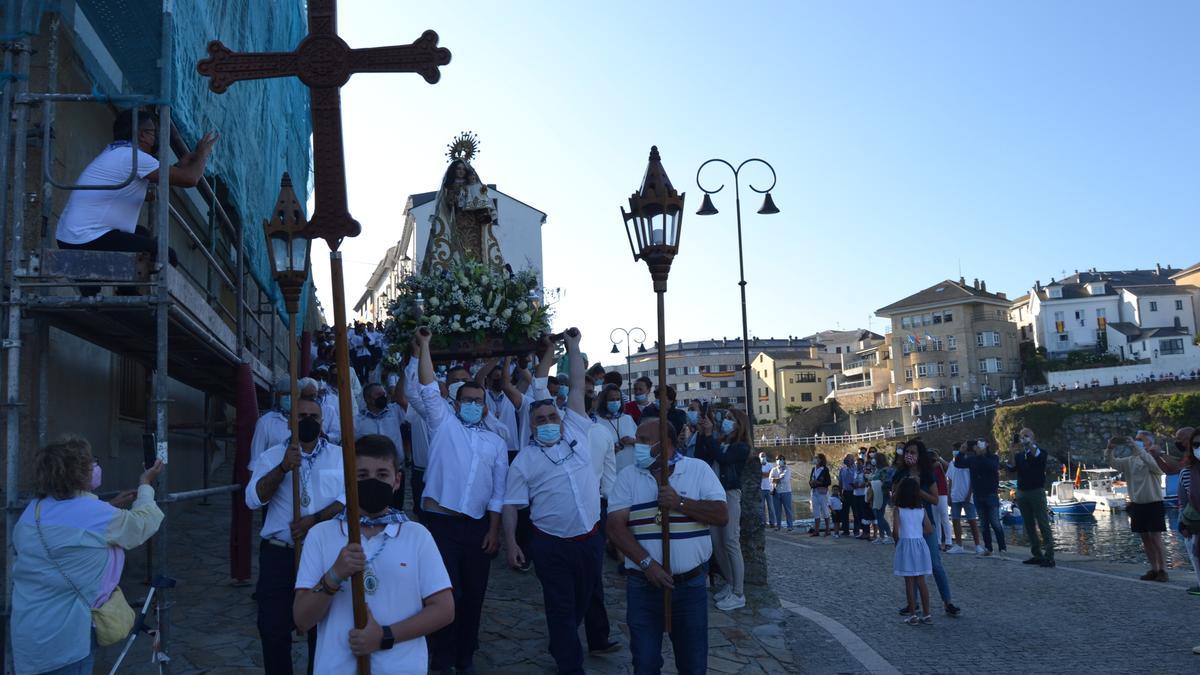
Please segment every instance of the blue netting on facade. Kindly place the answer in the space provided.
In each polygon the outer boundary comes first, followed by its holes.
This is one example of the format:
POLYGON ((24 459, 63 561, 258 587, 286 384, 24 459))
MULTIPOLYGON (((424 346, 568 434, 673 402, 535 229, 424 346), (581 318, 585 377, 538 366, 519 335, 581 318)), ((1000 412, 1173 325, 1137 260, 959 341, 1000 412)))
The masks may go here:
MULTIPOLYGON (((261 224, 272 210, 283 171, 291 173, 300 201, 305 201, 309 172, 311 127, 308 90, 294 77, 236 83, 220 96, 208 90, 208 80, 197 73, 196 63, 207 56, 207 42, 216 39, 237 52, 292 51, 307 32, 304 0, 230 2, 191 0, 169 3, 173 16, 171 89, 164 98, 172 104, 172 120, 191 147, 208 129, 218 131, 222 136, 208 164, 208 176, 216 177, 224 188, 234 226, 244 226, 245 255, 249 272, 265 287, 270 288, 282 314, 282 298, 273 282, 261 224)), ((163 0, 76 0, 79 7, 121 71, 122 81, 116 84, 97 66, 88 64, 99 93, 158 93, 160 88, 159 58, 161 47, 163 0)), ((304 307, 312 287, 306 288, 304 307)))

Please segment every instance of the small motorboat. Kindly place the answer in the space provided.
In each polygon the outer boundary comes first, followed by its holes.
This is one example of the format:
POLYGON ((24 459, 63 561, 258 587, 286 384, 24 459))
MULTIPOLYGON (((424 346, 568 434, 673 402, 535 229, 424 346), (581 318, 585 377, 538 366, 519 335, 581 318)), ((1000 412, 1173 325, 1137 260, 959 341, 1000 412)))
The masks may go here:
POLYGON ((1097 508, 1097 501, 1080 499, 1076 494, 1073 481, 1055 481, 1052 485, 1047 501, 1050 511, 1056 515, 1069 516, 1091 516, 1097 508))
POLYGON ((1002 522, 1016 525, 1023 524, 1023 519, 1019 507, 1012 501, 1002 499, 1000 502, 1000 513, 1002 522))
POLYGON ((1122 482, 1117 480, 1119 472, 1113 468, 1082 469, 1084 487, 1075 491, 1075 497, 1087 501, 1096 501, 1096 510, 1107 511, 1121 511, 1125 509, 1128 496, 1127 486, 1122 482))

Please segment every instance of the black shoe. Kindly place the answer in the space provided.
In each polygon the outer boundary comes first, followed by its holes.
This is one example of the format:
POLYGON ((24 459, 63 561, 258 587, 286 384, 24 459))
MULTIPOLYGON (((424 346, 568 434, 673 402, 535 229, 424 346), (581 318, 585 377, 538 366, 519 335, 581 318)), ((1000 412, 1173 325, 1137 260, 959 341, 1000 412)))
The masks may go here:
POLYGON ((946 603, 944 609, 947 616, 954 617, 958 617, 961 613, 961 609, 951 603, 946 603))
POLYGON ((596 648, 589 647, 589 654, 607 654, 616 652, 621 649, 621 644, 618 642, 610 640, 606 645, 596 648))
POLYGON ((1054 560, 1050 559, 1043 559, 1038 564, 1043 567, 1052 568, 1056 565, 1054 560))
POLYGON ((1031 557, 1031 558, 1024 560, 1022 564, 1031 565, 1042 565, 1044 561, 1042 558, 1035 557, 1031 557))
POLYGON ((913 614, 912 610, 909 609, 907 605, 899 608, 899 615, 904 616, 908 616, 913 614))
POLYGON ((531 570, 532 566, 531 562, 529 560, 525 560, 520 566, 516 568, 516 570, 523 573, 527 573, 531 570))

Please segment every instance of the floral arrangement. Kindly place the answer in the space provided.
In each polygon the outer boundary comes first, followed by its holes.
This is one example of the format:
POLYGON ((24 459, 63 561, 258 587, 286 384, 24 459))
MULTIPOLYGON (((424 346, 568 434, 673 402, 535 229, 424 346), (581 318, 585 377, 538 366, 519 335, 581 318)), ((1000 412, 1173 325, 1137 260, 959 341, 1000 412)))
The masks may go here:
POLYGON ((398 297, 390 304, 385 332, 390 348, 385 360, 387 367, 398 368, 402 351, 418 327, 426 324, 434 332, 431 347, 437 352, 460 347, 466 343, 482 344, 497 337, 510 347, 525 347, 549 331, 552 312, 539 299, 539 282, 536 272, 529 270, 513 273, 472 260, 451 262, 448 267, 406 277, 400 286, 398 297))

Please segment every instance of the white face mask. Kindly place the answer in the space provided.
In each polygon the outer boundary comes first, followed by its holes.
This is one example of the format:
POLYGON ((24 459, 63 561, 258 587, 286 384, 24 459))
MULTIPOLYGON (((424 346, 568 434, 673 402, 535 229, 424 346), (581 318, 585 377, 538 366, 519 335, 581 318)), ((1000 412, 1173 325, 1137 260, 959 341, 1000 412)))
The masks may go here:
POLYGON ((457 399, 457 394, 459 389, 463 386, 464 382, 455 382, 457 383, 450 384, 447 389, 449 398, 452 402, 457 399))
POLYGON ((1194 448, 1193 451, 1193 455, 1195 459, 1200 460, 1200 448, 1194 448))

